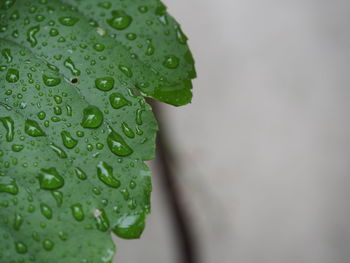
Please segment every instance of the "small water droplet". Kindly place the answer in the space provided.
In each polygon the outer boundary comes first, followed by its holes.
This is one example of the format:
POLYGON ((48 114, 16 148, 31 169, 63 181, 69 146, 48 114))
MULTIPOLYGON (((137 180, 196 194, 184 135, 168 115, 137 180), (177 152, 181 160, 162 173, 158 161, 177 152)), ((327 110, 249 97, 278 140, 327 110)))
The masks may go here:
POLYGON ((87 179, 87 175, 86 174, 81 168, 77 167, 74 169, 74 170, 77 177, 81 180, 85 180, 87 179))

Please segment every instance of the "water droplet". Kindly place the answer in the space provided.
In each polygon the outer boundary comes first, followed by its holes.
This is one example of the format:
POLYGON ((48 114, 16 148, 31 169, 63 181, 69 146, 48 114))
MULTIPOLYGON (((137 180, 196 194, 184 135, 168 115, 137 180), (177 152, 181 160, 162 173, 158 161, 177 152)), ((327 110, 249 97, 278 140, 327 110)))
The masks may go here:
POLYGON ((57 206, 60 207, 62 205, 63 201, 63 194, 59 191, 51 191, 52 196, 53 196, 56 201, 57 206))
POLYGON ((15 213, 14 226, 13 224, 14 229, 18 231, 20 228, 23 222, 23 218, 21 214, 17 213, 15 213))
POLYGON ((115 154, 119 156, 126 156, 130 155, 133 151, 126 143, 122 137, 117 133, 115 131, 111 131, 107 138, 107 143, 109 147, 110 150, 115 154))
POLYGON ((14 83, 18 81, 19 79, 19 71, 17 69, 9 68, 7 72, 6 77, 7 82, 12 83, 14 83))
POLYGON ((132 70, 128 67, 124 65, 119 65, 118 67, 122 72, 123 73, 128 77, 131 78, 133 75, 132 70))
POLYGON ((103 115, 101 111, 95 106, 91 106, 93 105, 89 106, 83 110, 83 119, 81 125, 85 128, 97 128, 102 124, 103 120, 103 115))
POLYGON ((173 55, 169 55, 171 56, 166 56, 164 61, 163 64, 166 67, 170 69, 174 69, 178 67, 179 63, 179 59, 175 56, 173 55))
POLYGON ((51 28, 49 32, 50 36, 52 36, 53 37, 58 35, 59 33, 59 31, 55 28, 51 28))
POLYGON ((86 180, 87 178, 87 176, 84 171, 80 168, 76 167, 74 170, 77 177, 81 180, 86 180))
POLYGON ((101 160, 97 166, 97 174, 99 179, 104 183, 109 186, 114 188, 118 188, 120 185, 121 184, 120 181, 113 176, 113 168, 105 162, 101 160))
POLYGON ((102 77, 104 78, 99 78, 95 80, 95 84, 98 89, 103 91, 107 91, 111 90, 114 86, 114 79, 111 77, 102 77))
POLYGON ((10 49, 3 49, 1 52, 1 53, 6 60, 8 64, 9 63, 13 61, 11 60, 14 58, 12 58, 10 49))
POLYGON ((48 219, 51 219, 52 217, 52 210, 48 205, 41 203, 40 206, 40 210, 43 216, 44 216, 48 219))
POLYGON ((18 194, 18 190, 19 190, 17 185, 15 181, 13 180, 8 184, 0 184, 0 192, 8 193, 14 195, 18 194))
POLYGON ((43 246, 45 250, 50 251, 52 250, 54 246, 54 242, 48 239, 47 239, 43 241, 43 246))
POLYGON ((99 213, 95 213, 96 224, 98 229, 103 232, 107 231, 109 228, 109 221, 107 216, 104 210, 102 208, 101 210, 97 210, 98 212, 99 213))
POLYGON ((79 76, 81 72, 79 71, 81 70, 77 69, 74 63, 71 59, 70 57, 68 58, 64 61, 64 66, 68 69, 70 70, 71 74, 73 74, 75 76, 79 76))
POLYGON ((52 190, 57 189, 63 186, 64 184, 64 180, 62 176, 57 172, 56 168, 52 168, 54 167, 47 169, 41 169, 41 173, 39 173, 39 179, 40 187, 43 189, 52 190))
POLYGON ((36 121, 29 119, 28 118, 25 122, 25 132, 29 135, 33 137, 45 136, 45 134, 36 121))
POLYGON ((47 86, 51 87, 56 86, 60 84, 61 80, 59 77, 53 77, 45 75, 42 76, 44 84, 47 86))
POLYGON ((181 29, 182 28, 178 25, 177 24, 175 28, 176 32, 176 35, 177 39, 180 44, 186 44, 187 40, 187 37, 186 36, 181 29))
POLYGON ((134 215, 129 215, 119 218, 118 222, 114 228, 113 227, 113 232, 117 235, 122 238, 128 239, 132 239, 139 238, 143 231, 145 226, 145 215, 143 214, 138 214, 134 215))
POLYGON ((130 138, 134 138, 135 136, 135 135, 133 131, 128 125, 127 123, 123 122, 122 125, 122 129, 125 135, 130 138))
POLYGON ((50 143, 50 147, 59 157, 63 159, 67 158, 67 155, 65 151, 61 148, 53 143, 50 143))
POLYGON ((102 3, 98 3, 98 6, 106 9, 108 9, 113 5, 109 2, 100 2, 102 3))
POLYGON ((20 144, 13 144, 11 148, 14 152, 19 152, 23 150, 24 148, 24 146, 20 144))
POLYGON ((5 0, 7 1, 3 1, 1 6, 1 10, 2 9, 6 10, 10 8, 15 4, 16 0, 5 0))
POLYGON ((36 33, 40 30, 40 26, 38 25, 33 27, 32 27, 28 29, 27 34, 27 40, 31 45, 31 47, 33 47, 37 45, 37 40, 35 36, 36 33))
POLYGON ((126 99, 125 98, 122 94, 118 93, 112 93, 109 97, 109 99, 110 103, 113 108, 118 109, 123 107, 127 105, 131 105, 131 103, 126 99))
POLYGON ((0 120, 1 121, 3 125, 6 130, 6 140, 9 142, 13 141, 14 135, 14 122, 12 118, 8 117, 2 117, 0 120))
POLYGON ((65 17, 60 17, 59 20, 60 23, 65 26, 72 26, 76 24, 79 20, 80 19, 75 17, 69 16, 63 16, 65 17))
POLYGON ((61 134, 61 136, 64 146, 68 148, 68 149, 72 149, 73 148, 77 145, 78 141, 72 137, 70 133, 66 131, 62 131, 61 134))
POLYGON ((138 125, 142 125, 143 121, 142 120, 142 114, 143 110, 141 109, 137 109, 136 114, 136 122, 138 125))
POLYGON ((144 13, 146 13, 148 11, 148 7, 146 6, 139 6, 138 8, 139 12, 144 13))
POLYGON ((105 48, 105 46, 103 44, 97 43, 96 44, 95 43, 93 47, 96 51, 100 52, 104 50, 105 48))
POLYGON ((113 28, 118 30, 122 30, 128 27, 132 21, 132 17, 125 13, 124 11, 120 10, 114 10, 116 11, 112 11, 112 18, 108 19, 107 18, 107 23, 113 28))
POLYGON ((27 251, 27 246, 22 242, 15 242, 15 248, 17 252, 17 253, 21 254, 25 254, 27 251))
POLYGON ((80 221, 84 220, 84 212, 81 204, 75 204, 71 206, 71 209, 73 217, 78 221, 80 221))

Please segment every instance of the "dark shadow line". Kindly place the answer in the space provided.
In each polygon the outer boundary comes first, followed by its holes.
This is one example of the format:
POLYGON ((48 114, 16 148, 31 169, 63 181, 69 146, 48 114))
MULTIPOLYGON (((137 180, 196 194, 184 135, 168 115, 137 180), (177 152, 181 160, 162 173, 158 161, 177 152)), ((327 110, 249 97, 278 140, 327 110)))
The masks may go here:
POLYGON ((182 199, 181 189, 178 184, 176 175, 172 167, 176 166, 171 157, 171 151, 167 142, 168 141, 165 135, 166 129, 163 124, 162 114, 159 106, 157 102, 148 100, 148 101, 152 106, 154 113, 158 121, 159 129, 157 138, 156 159, 156 164, 159 170, 158 174, 161 180, 161 186, 163 186, 163 192, 164 192, 172 214, 173 223, 177 237, 177 241, 180 252, 181 263, 199 263, 197 251, 197 244, 193 230, 193 222, 191 221, 186 208, 182 199))

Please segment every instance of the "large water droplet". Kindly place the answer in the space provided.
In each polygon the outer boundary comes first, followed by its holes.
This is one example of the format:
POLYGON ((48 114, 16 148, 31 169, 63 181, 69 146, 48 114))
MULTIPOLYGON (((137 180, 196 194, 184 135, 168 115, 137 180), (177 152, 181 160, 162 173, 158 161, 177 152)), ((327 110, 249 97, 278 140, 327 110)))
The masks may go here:
POLYGON ((166 56, 164 61, 163 64, 164 66, 168 68, 173 69, 177 68, 179 64, 179 60, 176 56, 172 55, 168 56, 166 56))
POLYGON ((40 206, 40 210, 43 216, 44 216, 48 219, 51 219, 52 217, 52 209, 47 205, 43 203, 41 203, 40 206))
POLYGON ((113 232, 117 235, 122 238, 128 239, 132 239, 139 238, 143 231, 145 226, 145 215, 143 214, 137 214, 135 215, 130 215, 121 217, 116 225, 113 229, 113 232))
POLYGON ((33 137, 45 136, 45 134, 36 121, 29 119, 28 118, 25 122, 25 132, 29 135, 33 137))
POLYGON ((111 131, 107 138, 107 143, 109 147, 110 150, 115 154, 119 156, 126 156, 130 155, 133 151, 127 144, 124 140, 119 134, 114 131, 111 131))
POLYGON ((73 74, 75 76, 79 76, 81 72, 80 71, 75 65, 73 61, 72 61, 70 57, 68 57, 64 62, 64 66, 68 69, 70 70, 71 74, 73 74))
POLYGON ((9 193, 9 194, 16 195, 18 193, 18 189, 19 190, 17 185, 15 181, 13 180, 8 184, 0 184, 0 192, 9 193))
POLYGON ((27 34, 27 40, 30 44, 32 48, 33 47, 37 45, 37 40, 35 36, 36 33, 40 30, 40 26, 38 25, 33 27, 32 27, 28 29, 27 34))
POLYGON ((118 93, 112 93, 109 97, 109 99, 110 103, 113 108, 118 109, 123 107, 127 105, 131 105, 131 103, 126 99, 125 98, 122 94, 118 93))
POLYGON ((105 162, 101 160, 97 166, 97 174, 99 179, 104 183, 109 186, 114 188, 118 188, 120 185, 121 184, 120 181, 113 176, 113 168, 105 162))
POLYGON ((57 86, 59 83, 60 85, 61 79, 58 77, 52 77, 50 76, 44 75, 42 76, 43 80, 43 81, 45 85, 50 87, 57 86))
POLYGON ((59 20, 60 23, 65 26, 72 26, 76 24, 79 20, 80 19, 75 17, 69 16, 63 16, 65 17, 60 17, 59 20))
POLYGON ((74 170, 77 177, 81 180, 85 180, 87 179, 87 175, 85 173, 81 168, 77 167, 74 169, 74 170))
POLYGON ((54 246, 54 242, 48 239, 47 239, 43 241, 43 246, 45 250, 50 251, 52 250, 54 246))
POLYGON ((19 71, 17 69, 9 68, 7 72, 6 77, 7 82, 12 83, 14 83, 18 81, 19 79, 19 71))
POLYGON ((134 138, 135 137, 135 133, 133 131, 128 125, 127 123, 123 122, 122 124, 122 128, 123 132, 126 136, 130 138, 134 138))
POLYGON ((99 78, 95 80, 95 84, 98 89, 103 91, 107 91, 111 90, 114 86, 114 79, 111 77, 102 77, 104 78, 99 78))
POLYGON ((67 155, 65 151, 61 148, 53 143, 52 144, 51 142, 50 147, 59 157, 63 159, 67 158, 67 155))
POLYGON ((23 222, 23 218, 21 214, 17 213, 15 215, 14 223, 13 228, 14 226, 14 229, 18 231, 20 228, 23 222))
POLYGON ((89 106, 83 110, 83 119, 81 125, 85 128, 97 128, 102 124, 103 120, 103 115, 101 111, 95 106, 89 105, 91 106, 89 106))
POLYGON ((134 75, 133 74, 132 70, 128 67, 124 65, 119 65, 118 67, 121 71, 123 73, 128 77, 130 78, 134 75))
POLYGON ((1 53, 6 60, 8 64, 9 63, 13 61, 11 60, 14 58, 12 58, 10 49, 3 49, 1 52, 1 53))
POLYGON ((120 10, 114 10, 116 11, 112 11, 112 18, 108 19, 107 18, 107 23, 113 28, 118 30, 122 30, 128 27, 132 21, 132 17, 125 13, 124 11, 120 10))
POLYGON ((73 148, 77 145, 78 141, 72 137, 70 133, 67 131, 62 131, 61 134, 61 136, 64 146, 68 148, 68 149, 72 149, 73 148))
POLYGON ((71 206, 71 209, 73 217, 78 221, 80 221, 84 220, 84 212, 81 204, 75 204, 71 206))
POLYGON ((6 140, 9 142, 13 141, 14 135, 14 122, 12 118, 10 117, 2 117, 0 120, 5 128, 6 130, 6 140))
POLYGON ((15 248, 17 252, 17 253, 21 254, 25 254, 27 251, 27 246, 22 242, 15 242, 15 248))
POLYGON ((109 221, 107 216, 104 210, 102 209, 100 210, 96 210, 95 216, 97 228, 101 231, 104 232, 108 230, 109 228, 109 221))
POLYGON ((62 176, 57 172, 56 168, 52 168, 54 167, 47 169, 41 169, 41 173, 39 173, 39 179, 40 187, 43 189, 52 190, 57 189, 63 186, 64 184, 64 180, 62 176))

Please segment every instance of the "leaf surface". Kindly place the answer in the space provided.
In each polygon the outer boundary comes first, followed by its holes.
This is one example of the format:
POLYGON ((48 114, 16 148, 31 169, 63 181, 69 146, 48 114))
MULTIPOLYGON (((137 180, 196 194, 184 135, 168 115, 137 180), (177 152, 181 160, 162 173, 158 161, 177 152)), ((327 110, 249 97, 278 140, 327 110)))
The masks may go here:
POLYGON ((1 0, 0 5, 0 206, 0 262, 9 263, 31 262, 42 263, 56 262, 77 263, 111 262, 115 251, 110 232, 114 233, 123 238, 138 238, 143 230, 146 216, 150 211, 151 172, 144 162, 153 158, 157 125, 150 106, 145 102, 144 95, 175 105, 183 105, 191 101, 191 78, 195 77, 192 56, 186 44, 186 39, 176 21, 166 13, 164 6, 157 0, 113 1, 1 0))

